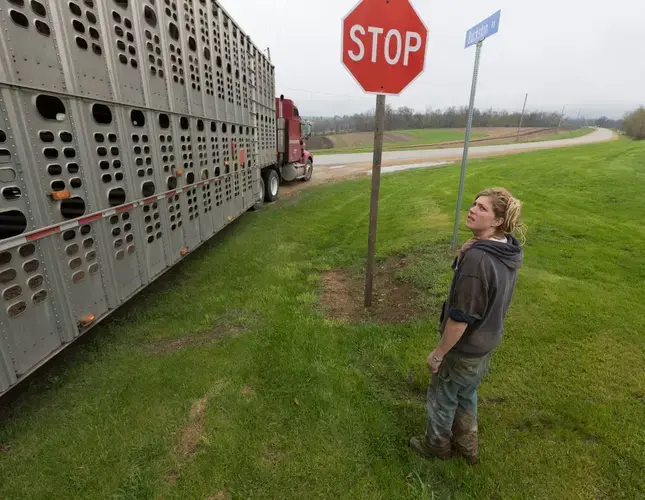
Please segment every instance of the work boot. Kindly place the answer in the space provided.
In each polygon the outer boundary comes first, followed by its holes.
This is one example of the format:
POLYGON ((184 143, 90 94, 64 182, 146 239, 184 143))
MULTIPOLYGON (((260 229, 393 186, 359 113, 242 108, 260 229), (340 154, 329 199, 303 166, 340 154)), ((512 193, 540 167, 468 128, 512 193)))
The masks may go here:
POLYGON ((433 445, 427 440, 427 435, 417 436, 411 438, 409 442, 409 446, 414 452, 423 457, 430 459, 434 458, 442 460, 450 459, 452 456, 452 452, 449 442, 444 446, 433 445))
POLYGON ((476 465, 478 462, 478 455, 477 448, 467 448, 458 444, 460 443, 453 442, 452 447, 454 455, 463 457, 469 465, 476 465))

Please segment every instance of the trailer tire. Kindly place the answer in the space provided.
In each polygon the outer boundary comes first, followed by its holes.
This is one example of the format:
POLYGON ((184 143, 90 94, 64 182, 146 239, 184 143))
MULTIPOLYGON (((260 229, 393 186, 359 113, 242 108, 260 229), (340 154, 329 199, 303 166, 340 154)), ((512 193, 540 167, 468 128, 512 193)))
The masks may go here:
POLYGON ((270 203, 275 201, 278 199, 279 195, 280 177, 278 173, 275 169, 267 169, 263 174, 263 178, 265 189, 265 201, 270 203))
POLYGON ((303 178, 302 177, 303 182, 308 182, 311 180, 313 173, 313 163, 311 159, 308 159, 306 163, 305 170, 305 174, 303 178))

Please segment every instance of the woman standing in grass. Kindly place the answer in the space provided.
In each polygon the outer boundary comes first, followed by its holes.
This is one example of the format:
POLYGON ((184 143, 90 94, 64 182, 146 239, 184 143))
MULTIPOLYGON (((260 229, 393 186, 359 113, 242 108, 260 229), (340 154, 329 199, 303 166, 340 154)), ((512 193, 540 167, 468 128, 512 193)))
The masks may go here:
POLYGON ((520 220, 521 202, 505 189, 486 189, 477 195, 468 215, 467 224, 474 237, 466 243, 453 263, 454 274, 448 298, 444 304, 441 319, 441 341, 426 359, 432 375, 428 391, 428 422, 426 435, 410 438, 410 447, 423 457, 447 459, 456 454, 464 457, 471 464, 476 463, 478 452, 477 425, 477 390, 488 368, 492 352, 501 342, 504 318, 508 310, 516 283, 517 271, 521 267, 523 255, 521 244, 513 234, 523 237, 524 227, 520 220))

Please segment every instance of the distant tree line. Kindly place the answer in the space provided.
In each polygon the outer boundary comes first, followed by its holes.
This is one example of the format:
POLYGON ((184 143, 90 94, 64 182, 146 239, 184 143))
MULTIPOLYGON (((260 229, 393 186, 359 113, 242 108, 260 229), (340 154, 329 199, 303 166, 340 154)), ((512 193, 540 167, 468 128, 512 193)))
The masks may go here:
MULTIPOLYGON (((444 110, 427 108, 425 112, 416 112, 408 107, 400 107, 396 109, 388 106, 386 110, 385 123, 385 130, 437 128, 464 128, 467 122, 468 108, 464 106, 460 107, 450 107, 444 110)), ((328 117, 308 117, 314 124, 314 135, 325 135, 334 133, 374 131, 374 110, 367 112, 351 115, 328 117)), ((518 127, 521 112, 498 111, 491 109, 485 110, 475 109, 473 120, 473 127, 518 127)), ((558 113, 542 111, 527 111, 521 123, 523 127, 557 127, 562 116, 558 113)), ((593 125, 614 128, 619 126, 621 122, 605 117, 594 119, 563 119, 562 128, 576 128, 586 125, 593 125)))
POLYGON ((645 139, 645 108, 642 106, 636 110, 626 115, 623 120, 622 130, 629 136, 635 139, 640 140, 645 139))

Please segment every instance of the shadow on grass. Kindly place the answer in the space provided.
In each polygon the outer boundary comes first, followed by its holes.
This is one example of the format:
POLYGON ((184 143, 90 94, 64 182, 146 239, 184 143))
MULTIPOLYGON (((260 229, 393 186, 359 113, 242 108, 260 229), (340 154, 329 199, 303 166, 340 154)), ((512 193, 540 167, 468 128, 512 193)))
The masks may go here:
POLYGON ((253 216, 252 212, 248 214, 243 214, 155 280, 116 309, 102 321, 73 341, 57 354, 0 397, 0 425, 4 425, 18 414, 21 408, 27 407, 30 400, 51 390, 64 386, 69 380, 68 370, 77 363, 101 361, 105 352, 119 334, 118 329, 110 327, 131 321, 138 311, 147 307, 161 294, 181 285, 186 278, 185 269, 216 248, 223 241, 250 223, 253 216))

